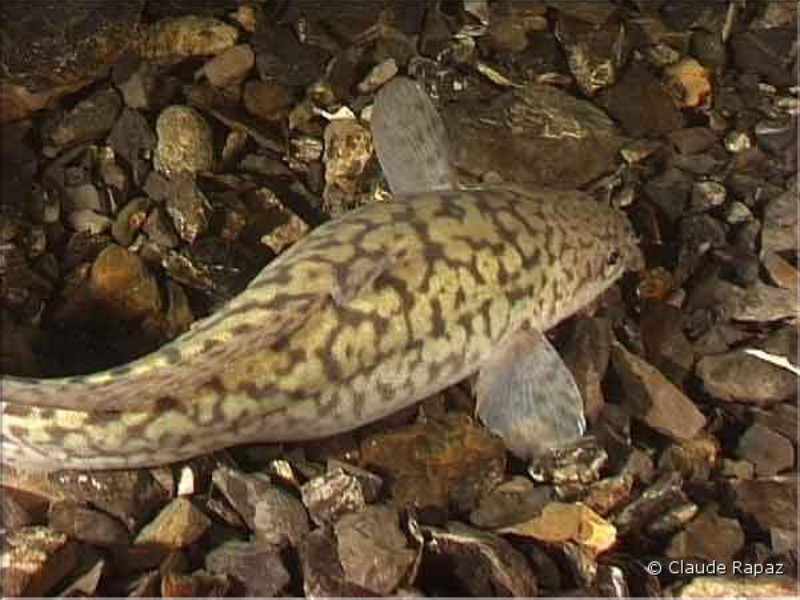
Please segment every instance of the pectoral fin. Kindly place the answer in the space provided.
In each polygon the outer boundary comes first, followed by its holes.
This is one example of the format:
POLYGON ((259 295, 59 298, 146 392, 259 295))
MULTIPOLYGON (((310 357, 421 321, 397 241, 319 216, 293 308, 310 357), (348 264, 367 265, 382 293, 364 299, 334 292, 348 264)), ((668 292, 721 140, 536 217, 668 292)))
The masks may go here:
POLYGON ((571 373, 551 344, 543 334, 534 330, 526 329, 516 332, 489 357, 480 370, 476 386, 477 414, 489 430, 503 438, 509 451, 523 459, 528 459, 553 448, 569 444, 580 438, 585 430, 585 423, 582 398, 571 373))
POLYGON ((408 78, 396 77, 382 88, 377 95, 371 121, 371 129, 378 158, 393 194, 402 195, 428 191, 455 189, 457 182, 446 131, 442 119, 430 99, 417 83, 408 78))

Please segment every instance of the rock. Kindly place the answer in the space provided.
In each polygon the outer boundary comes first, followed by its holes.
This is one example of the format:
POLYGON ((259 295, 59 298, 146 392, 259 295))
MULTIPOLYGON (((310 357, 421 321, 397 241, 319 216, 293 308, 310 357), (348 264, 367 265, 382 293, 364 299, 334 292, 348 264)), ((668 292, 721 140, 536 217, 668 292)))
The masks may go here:
POLYGON ((761 260, 762 264, 769 275, 772 282, 779 287, 792 290, 798 289, 800 285, 800 274, 795 267, 772 250, 767 250, 762 253, 761 260))
POLYGON ((282 84, 259 81, 247 81, 244 87, 243 103, 248 112, 263 119, 276 121, 281 120, 288 115, 293 99, 291 91, 282 84))
POLYGON ((612 362, 621 379, 626 400, 630 403, 636 417, 657 431, 678 440, 688 440, 695 436, 705 425, 706 419, 690 399, 671 383, 654 367, 635 355, 629 352, 619 343, 612 345, 612 362))
POLYGON ((623 535, 643 530, 650 522, 670 509, 686 503, 687 499, 682 490, 682 479, 678 473, 669 472, 664 474, 654 483, 648 487, 636 498, 630 503, 625 506, 615 515, 613 522, 623 535))
POLYGON ((120 246, 112 244, 105 248, 98 256, 92 266, 88 284, 92 296, 111 314, 125 320, 139 320, 159 314, 162 305, 160 294, 156 280, 140 257, 120 246))
POLYGON ((97 559, 91 567, 76 579, 73 580, 61 593, 61 597, 93 597, 97 594, 100 583, 103 578, 107 576, 108 568, 107 562, 103 559, 97 559))
POLYGON ((679 90, 681 99, 681 106, 691 108, 697 107, 709 101, 712 93, 712 88, 709 71, 693 58, 685 58, 667 67, 665 73, 668 85, 674 86, 674 89, 679 90))
POLYGON ((602 27, 595 27, 565 15, 559 15, 556 22, 555 33, 566 55, 569 67, 582 92, 590 97, 600 90, 614 84, 618 77, 618 72, 627 59, 627 50, 625 40, 625 28, 622 22, 609 23, 602 27))
POLYGON ((534 460, 528 468, 529 473, 534 481, 547 482, 557 485, 575 483, 588 484, 598 480, 600 472, 608 461, 608 454, 595 440, 588 438, 569 446, 552 450, 534 460))
MULTIPOLYGON (((754 409, 754 416, 756 421, 770 428, 776 432, 789 439, 793 439, 797 433, 796 429, 796 425, 798 421, 798 406, 793 403, 781 403, 773 406, 766 410, 754 409)), ((786 333, 793 334, 788 329, 786 333)))
POLYGON ((720 473, 721 471, 722 476, 734 479, 747 480, 753 479, 755 475, 755 468, 753 464, 744 460, 734 460, 723 458, 720 473))
POLYGON ((768 479, 735 480, 730 483, 734 505, 739 510, 753 517, 760 527, 766 532, 776 529, 795 531, 797 527, 797 490, 796 481, 792 478, 772 478, 768 479))
POLYGON ((165 248, 176 248, 179 242, 178 238, 165 211, 161 207, 157 207, 151 210, 142 226, 142 229, 154 243, 165 248))
POLYGON ((574 18, 596 26, 604 25, 618 9, 613 3, 606 0, 602 0, 598 1, 594 0, 546 0, 545 4, 559 13, 570 16, 574 18))
POLYGON ((572 189, 580 187, 615 168, 615 155, 626 140, 606 114, 587 101, 580 100, 550 85, 528 84, 488 103, 458 102, 443 106, 442 113, 450 138, 456 164, 465 172, 480 175, 492 171, 500 174, 505 181, 572 189))
POLYGON ((702 512, 688 524, 686 528, 671 538, 665 551, 666 556, 673 558, 699 558, 709 562, 714 561, 727 563, 743 548, 745 541, 745 536, 741 526, 737 520, 720 516, 713 508, 702 512))
POLYGON ((730 316, 735 320, 746 322, 756 322, 760 323, 776 321, 789 318, 797 318, 798 314, 797 298, 795 290, 789 290, 767 285, 758 281, 747 288, 743 301, 738 310, 734 311, 730 316))
POLYGON ((300 564, 303 580, 303 589, 307 597, 343 597, 372 596, 374 592, 366 590, 355 584, 347 582, 338 555, 336 542, 329 527, 316 529, 306 536, 299 548, 300 564))
POLYGON ((488 26, 489 41, 492 48, 498 53, 521 53, 528 47, 529 43, 528 33, 535 31, 547 30, 546 7, 542 5, 517 3, 510 3, 506 5, 491 5, 488 26))
POLYGON ((462 569, 456 568, 461 580, 462 585, 474 595, 483 595, 487 594, 522 597, 531 597, 536 595, 537 589, 535 576, 531 571, 524 556, 503 539, 495 535, 473 529, 457 522, 449 522, 445 529, 422 527, 422 531, 431 537, 426 550, 437 555, 443 555, 458 563, 459 559, 470 559, 462 569), (477 569, 473 557, 477 557, 481 568, 477 569), (492 584, 487 586, 487 578, 492 584))
POLYGON ((362 510, 366 505, 361 481, 357 477, 348 474, 341 470, 336 470, 310 480, 302 486, 301 491, 303 503, 307 507, 313 521, 320 525, 334 521, 343 514, 362 510))
POLYGON ((129 535, 127 529, 117 520, 99 511, 83 507, 73 502, 63 501, 51 504, 49 515, 49 524, 53 529, 80 541, 99 546, 106 546, 123 545, 129 543, 129 535))
POLYGON ((479 504, 470 514, 470 522, 481 529, 497 529, 526 521, 540 514, 543 507, 552 499, 553 493, 552 488, 548 486, 535 486, 529 479, 517 476, 499 485, 481 498, 479 504))
POLYGON ((589 508, 593 510, 601 516, 606 516, 627 500, 630 496, 635 477, 627 473, 623 473, 618 475, 601 479, 590 486, 587 494, 583 501, 589 508))
POLYGON ((325 151, 323 159, 325 163, 325 189, 323 196, 328 212, 334 216, 345 212, 351 203, 361 176, 373 153, 373 144, 370 130, 360 124, 356 120, 347 119, 331 121, 326 128, 324 136, 325 151))
POLYGON ((713 147, 718 141, 718 136, 713 130, 707 127, 690 127, 672 131, 667 134, 667 138, 679 153, 684 154, 695 154, 706 151, 713 147))
POLYGON ((640 320, 641 336, 647 360, 671 381, 674 385, 681 386, 687 377, 692 371, 695 359, 695 353, 691 343, 687 338, 684 332, 684 317, 681 310, 663 302, 651 301, 642 303, 642 315, 640 320))
POLYGON ((4 542, 0 557, 0 580, 2 580, 2 593, 4 597, 34 596, 43 597, 53 590, 68 575, 73 572, 78 565, 77 544, 65 535, 41 526, 33 526, 24 528, 10 535, 4 542))
POLYGON ((202 571, 196 571, 188 575, 176 573, 167 573, 161 579, 160 594, 163 598, 204 597, 218 598, 239 595, 235 593, 233 584, 229 577, 222 575, 210 575, 202 571))
POLYGON ((148 28, 144 33, 139 45, 139 51, 142 57, 151 60, 178 60, 195 56, 216 55, 235 45, 238 35, 236 28, 217 19, 192 15, 187 15, 179 17, 162 19, 148 28))
MULTIPOLYGON (((704 212, 725 204, 726 199, 726 189, 722 184, 712 181, 702 181, 693 183, 691 194, 690 209, 694 212, 704 212)), ((729 224, 732 221, 728 220, 729 224)))
POLYGON ((181 105, 173 105, 161 111, 156 123, 156 131, 158 138, 154 156, 154 165, 157 170, 169 177, 185 171, 191 174, 209 170, 213 163, 212 131, 204 118, 192 107, 181 105))
POLYGON ((621 123, 624 131, 632 137, 658 137, 684 126, 684 119, 677 105, 661 82, 640 65, 631 65, 623 74, 620 80, 613 86, 602 92, 598 97, 598 103, 613 117, 621 123))
POLYGON ((740 71, 750 71, 763 77, 768 83, 780 87, 793 85, 795 81, 790 63, 785 59, 790 56, 789 52, 794 35, 794 27, 765 30, 746 31, 731 38, 730 44, 735 64, 740 71))
POLYGON ((335 533, 338 545, 338 554, 347 580, 383 595, 391 594, 398 587, 416 559, 417 552, 408 547, 408 541, 398 525, 399 515, 397 509, 381 506, 369 506, 358 512, 344 515, 335 523, 335 533))
POLYGON ((155 202, 163 202, 169 197, 170 191, 170 183, 169 179, 156 171, 151 171, 147 176, 142 190, 155 202))
POLYGON ((701 576, 692 579, 684 585, 680 586, 674 594, 679 598, 726 598, 737 597, 748 598, 785 596, 790 597, 796 596, 798 592, 796 581, 788 577, 769 577, 747 578, 727 576, 701 576))
POLYGON ((2 494, 0 494, 0 527, 8 532, 14 532, 34 523, 38 519, 24 505, 15 499, 13 492, 9 489, 4 489, 2 494))
POLYGON ((108 207, 104 197, 101 197, 97 187, 91 184, 83 184, 81 185, 64 187, 65 195, 65 208, 73 212, 83 210, 88 210, 103 214, 108 213, 108 207))
POLYGON ((675 221, 683 216, 692 186, 692 180, 678 169, 671 168, 646 182, 644 189, 646 195, 665 215, 671 221, 675 221))
POLYGON ((568 504, 559 502, 552 502, 544 507, 541 514, 528 521, 500 529, 500 533, 514 534, 552 544, 563 544, 572 541, 598 555, 612 547, 616 541, 616 528, 587 506, 581 503, 568 504))
POLYGON ((140 531, 135 540, 135 544, 145 546, 156 546, 171 549, 180 549, 194 544, 208 529, 211 525, 211 520, 187 498, 176 498, 167 505, 156 517, 140 531))
POLYGON ((584 401, 584 412, 589 422, 594 422, 601 412, 605 402, 601 384, 607 370, 610 358, 610 348, 612 336, 611 325, 607 319, 599 318, 577 319, 575 325, 566 341, 559 350, 577 385, 584 401))
POLYGON ((731 153, 735 154, 743 152, 751 148, 752 143, 748 134, 740 131, 730 131, 725 135, 724 142, 725 148, 731 153))
POLYGON ((69 218, 70 227, 79 233, 87 233, 91 235, 98 235, 106 231, 111 228, 113 221, 108 217, 87 209, 83 209, 71 212, 69 218))
POLYGON ((278 549, 273 546, 250 542, 232 540, 226 542, 210 551, 205 558, 206 569, 211 573, 233 576, 243 584, 248 596, 257 597, 278 597, 290 583, 290 575, 283 562, 278 549))
POLYGON ((113 72, 113 79, 117 88, 122 95, 124 103, 128 108, 136 110, 149 110, 159 103, 167 101, 172 91, 170 84, 165 85, 156 66, 146 61, 140 61, 138 57, 128 62, 123 60, 118 63, 113 72))
POLYGON ((768 202, 764 208, 761 236, 761 246, 764 251, 770 250, 775 252, 794 251, 797 247, 797 229, 798 223, 797 206, 798 200, 797 189, 793 188, 786 191, 768 202))
POLYGON ((741 224, 753 220, 753 215, 747 205, 738 201, 734 201, 729 203, 724 212, 724 218, 726 222, 732 225, 741 224))
POLYGON ((149 198, 141 196, 131 200, 120 210, 115 219, 111 229, 112 236, 121 246, 130 246, 138 232, 145 222, 151 202, 149 198))
POLYGON ((773 475, 793 467, 795 460, 795 450, 790 440, 757 421, 749 427, 740 438, 737 453, 742 458, 754 464, 757 477, 761 477, 773 475))
POLYGON ((289 87, 304 87, 312 84, 322 76, 329 56, 327 52, 318 46, 301 43, 291 27, 278 27, 266 26, 259 29, 250 41, 256 53, 256 65, 261 81, 275 83, 289 87))
POLYGON ((210 60, 203 66, 202 71, 205 76, 212 85, 217 88, 226 88, 236 85, 244 79, 255 63, 255 56, 251 47, 247 44, 240 44, 227 49, 210 60))
POLYGON ((506 452, 502 441, 476 426, 464 415, 448 414, 443 421, 430 421, 371 435, 362 440, 361 453, 364 465, 388 476, 390 492, 398 506, 438 507, 444 509, 451 505, 465 512, 475 507, 479 498, 501 481, 505 468, 506 452))
POLYGON ((182 239, 191 243, 206 232, 210 221, 212 210, 210 203, 198 186, 196 181, 192 175, 185 171, 180 171, 170 180, 170 194, 166 204, 166 211, 171 218, 176 230, 182 239))
POLYGON ((712 435, 702 434, 692 439, 677 445, 673 444, 666 449, 660 457, 658 465, 662 471, 672 471, 680 473, 686 480, 707 480, 719 461, 721 453, 719 443, 712 435))
POLYGON ((253 526, 257 540, 276 546, 288 543, 294 546, 298 545, 310 529, 308 515, 302 503, 293 495, 276 486, 262 489, 258 494, 253 520, 253 526))
POLYGON ((360 483, 366 503, 370 503, 376 501, 384 485, 384 480, 380 477, 369 471, 348 463, 332 458, 328 458, 326 462, 326 468, 328 473, 336 472, 337 470, 341 470, 346 474, 357 478, 360 483))
POLYGON ((98 139, 111 130, 122 108, 122 101, 115 90, 102 90, 80 102, 58 122, 46 137, 46 141, 56 146, 65 146, 98 139))
POLYGON ((108 143, 115 153, 123 157, 131 165, 136 160, 143 158, 143 153, 149 152, 156 147, 156 136, 143 116, 136 110, 129 108, 125 108, 108 136, 108 143))

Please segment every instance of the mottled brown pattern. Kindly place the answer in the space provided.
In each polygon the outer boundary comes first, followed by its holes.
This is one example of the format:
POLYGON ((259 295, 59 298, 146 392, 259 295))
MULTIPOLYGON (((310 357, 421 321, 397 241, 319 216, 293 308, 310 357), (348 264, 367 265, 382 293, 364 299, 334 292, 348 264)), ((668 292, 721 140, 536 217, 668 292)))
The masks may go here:
POLYGON ((57 380, 6 379, 2 406, 2 461, 31 468, 117 468, 166 463, 242 442, 296 440, 325 436, 378 419, 473 374, 503 337, 525 324, 545 330, 591 301, 629 268, 638 268, 642 259, 626 217, 575 192, 533 191, 506 186, 490 190, 426 193, 366 207, 318 228, 268 266, 238 298, 161 350, 132 363, 94 375, 57 380), (616 266, 608 259, 616 253, 623 258, 616 266))

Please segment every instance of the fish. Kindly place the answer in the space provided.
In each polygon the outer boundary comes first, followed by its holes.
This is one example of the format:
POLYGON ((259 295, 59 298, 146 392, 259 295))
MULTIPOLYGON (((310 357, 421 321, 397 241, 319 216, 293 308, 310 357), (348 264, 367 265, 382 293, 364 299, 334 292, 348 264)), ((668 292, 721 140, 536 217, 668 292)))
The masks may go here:
POLYGON ((244 443, 297 442, 330 436, 374 422, 472 377, 477 415, 487 428, 502 437, 510 451, 525 459, 580 438, 585 433, 582 400, 571 374, 544 333, 588 305, 629 271, 642 269, 644 259, 631 223, 622 211, 600 203, 581 191, 545 189, 505 182, 486 186, 462 185, 453 166, 445 128, 431 99, 414 80, 399 75, 383 86, 376 96, 371 125, 377 155, 394 198, 360 207, 315 228, 266 266, 236 298, 148 356, 89 375, 43 379, 4 376, 2 381, 0 456, 3 464, 27 470, 106 470, 164 465, 244 443))

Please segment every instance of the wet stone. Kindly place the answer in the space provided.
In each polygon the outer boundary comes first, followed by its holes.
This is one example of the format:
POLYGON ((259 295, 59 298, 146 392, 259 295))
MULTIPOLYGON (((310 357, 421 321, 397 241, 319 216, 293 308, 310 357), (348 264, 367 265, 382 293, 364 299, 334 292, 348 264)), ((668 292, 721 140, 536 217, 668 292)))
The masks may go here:
POLYGON ((618 475, 602 479, 596 482, 589 487, 588 492, 583 501, 587 506, 602 516, 606 516, 630 497, 634 480, 633 476, 627 473, 623 473, 618 475))
POLYGON ((106 310, 126 320, 140 319, 159 314, 162 305, 161 297, 156 280, 139 256, 117 245, 110 245, 99 254, 92 267, 88 284, 92 294, 106 310))
POLYGON ((156 518, 144 527, 136 537, 135 544, 143 546, 154 546, 172 549, 177 549, 188 547, 202 537, 211 525, 210 519, 187 498, 176 498, 171 502, 158 514, 156 518))
POLYGON ((692 58, 685 58, 669 66, 665 70, 666 83, 679 93, 681 106, 687 108, 694 108, 706 103, 710 99, 712 88, 709 71, 696 60, 692 58))
POLYGON ((794 38, 794 28, 778 28, 771 30, 749 31, 733 36, 730 42, 735 65, 742 71, 750 71, 762 76, 767 82, 778 87, 789 86, 795 84, 792 70, 785 60, 789 55, 791 43, 794 38))
POLYGON ((610 348, 612 336, 611 325, 607 318, 577 319, 575 326, 563 345, 559 349, 561 355, 572 374, 584 401, 584 411, 588 422, 594 422, 602 410, 605 401, 601 384, 607 370, 610 358, 610 348))
POLYGON ((202 71, 213 87, 226 88, 241 82, 255 63, 255 56, 250 46, 246 44, 241 44, 227 49, 213 58, 203 66, 202 71))
POLYGON ((263 489, 259 492, 253 519, 253 526, 257 540, 274 545, 281 545, 287 543, 296 546, 309 531, 309 519, 305 507, 294 495, 276 486, 263 489))
POLYGON ((796 268, 792 264, 785 260, 778 254, 770 250, 768 250, 762 253, 761 261, 772 282, 779 287, 787 289, 797 289, 800 284, 800 274, 796 268))
POLYGON ((359 479, 340 470, 336 470, 310 480, 301 487, 302 499, 310 514, 313 521, 319 525, 335 521, 340 515, 361 510, 366 506, 362 485, 359 479))
POLYGON ((431 537, 426 549, 434 554, 447 556, 456 562, 456 573, 464 586, 474 595, 508 595, 520 597, 535 597, 537 588, 535 576, 531 571, 524 556, 501 537, 474 529, 457 522, 450 522, 445 529, 423 527, 423 532, 431 537), (464 568, 458 569, 459 561, 464 561, 464 568), (487 579, 492 584, 487 587, 487 579), (476 555, 478 563, 474 562, 476 555))
POLYGON ((16 499, 9 490, 4 489, 0 495, 0 527, 6 531, 13 532, 33 523, 37 520, 35 515, 30 512, 25 506, 16 499))
POLYGON ((467 416, 449 413, 443 422, 431 421, 368 436, 361 444, 362 459, 365 465, 387 475, 391 495, 399 506, 437 507, 442 508, 453 506, 459 510, 468 511, 475 507, 480 497, 500 482, 505 468, 506 452, 502 441, 472 423, 467 416))
POLYGON ((664 474, 654 483, 648 487, 636 498, 624 507, 615 515, 613 522, 622 534, 641 530, 655 518, 671 508, 686 502, 686 498, 682 490, 682 480, 679 474, 673 472, 664 474))
POLYGON ((796 481, 791 478, 782 478, 744 480, 734 481, 730 483, 733 496, 734 506, 739 510, 753 517, 760 527, 767 532, 773 529, 779 529, 795 531, 797 527, 797 490, 796 481))
POLYGON ((156 123, 156 130, 158 141, 155 150, 154 165, 157 170, 169 177, 185 171, 191 174, 210 169, 213 163, 212 131, 202 115, 193 108, 181 105, 174 105, 165 109, 160 113, 156 123))
POLYGON ((87 141, 99 139, 113 127, 122 107, 122 101, 115 90, 103 90, 78 103, 75 108, 64 116, 46 136, 47 141, 56 146, 63 146, 76 144, 87 141))
POLYGON ((490 103, 457 102, 443 107, 442 113, 452 144, 456 165, 468 173, 479 174, 495 171, 508 181, 574 189, 615 168, 615 155, 625 141, 611 119, 591 103, 576 98, 550 85, 529 84, 490 103))
POLYGON ((598 95, 598 102, 613 117, 621 123, 624 131, 634 137, 658 137, 684 126, 684 119, 678 107, 667 90, 658 79, 641 66, 633 65, 628 68, 616 84, 598 95))
MULTIPOLYGON (((797 433, 796 429, 796 425, 798 421, 798 406, 790 402, 788 403, 781 403, 771 407, 767 410, 754 410, 755 421, 763 424, 778 433, 789 439, 793 439, 797 433)), ((791 330, 785 332, 789 334, 791 338, 791 330)))
POLYGON ((94 184, 85 183, 80 185, 72 186, 68 186, 64 188, 65 194, 64 205, 67 210, 73 211, 88 210, 100 213, 106 213, 108 209, 107 203, 94 184))
POLYGON ((325 163, 325 190, 323 196, 330 215, 338 215, 345 211, 351 203, 361 176, 373 153, 373 147, 371 131, 354 120, 345 119, 331 121, 325 130, 324 138, 325 150, 323 159, 325 163))
POLYGON ((720 598, 743 597, 753 598, 758 597, 791 597, 797 595, 797 584, 794 579, 787 577, 770 577, 748 578, 725 576, 702 576, 694 578, 684 585, 680 586, 674 593, 677 598, 720 598))
POLYGON ((390 58, 374 66, 367 75, 358 85, 359 92, 366 94, 373 92, 389 81, 393 77, 397 74, 398 70, 397 64, 394 58, 390 58))
POLYGON ((368 596, 375 594, 355 584, 346 581, 343 569, 338 556, 337 545, 331 530, 325 526, 314 530, 305 538, 298 549, 300 558, 300 565, 303 576, 303 588, 307 597, 345 597, 368 596))
POLYGON ((212 209, 208 200, 197 184, 196 179, 186 172, 181 172, 172 178, 170 184, 170 195, 166 203, 166 211, 171 218, 179 237, 192 244, 196 239, 204 234, 209 225, 212 209))
POLYGON ((678 388, 663 376, 658 370, 617 343, 612 346, 612 362, 622 381, 626 399, 633 409, 636 417, 654 429, 674 439, 681 440, 691 439, 705 426, 706 419, 689 398, 678 388))
POLYGON ((608 453, 593 439, 589 438, 571 446, 552 450, 532 462, 528 470, 534 481, 552 483, 556 485, 574 483, 588 484, 598 480, 600 471, 608 461, 608 453))
POLYGON ((156 147, 156 136, 144 116, 136 110, 129 108, 125 108, 108 136, 107 142, 114 152, 126 160, 130 164, 137 159, 142 158, 156 147))
POLYGON ((701 181, 694 184, 691 191, 690 208, 693 212, 704 212, 720 206, 725 203, 726 197, 726 188, 721 184, 714 181, 701 181))
POLYGON ((690 558, 695 557, 710 561, 729 562, 745 544, 745 536, 741 526, 737 520, 719 515, 715 510, 711 509, 702 512, 687 525, 685 529, 671 538, 665 551, 666 556, 673 558, 690 558))
POLYGON ((590 96, 615 83, 618 77, 618 72, 626 58, 625 29, 622 23, 610 23, 598 28, 561 14, 557 20, 555 32, 567 57, 569 67, 582 92, 590 96))
POLYGON ((7 537, 0 552, 0 578, 2 582, 2 593, 4 597, 35 596, 42 597, 53 591, 57 585, 78 566, 78 551, 77 544, 65 535, 41 526, 25 527, 7 537))
POLYGON ((757 476, 761 477, 773 475, 792 467, 795 462, 795 450, 790 440, 757 421, 745 431, 739 440, 737 452, 740 458, 747 460, 755 465, 755 471, 757 476))
POLYGON ((206 569, 211 573, 230 576, 236 578, 244 587, 247 596, 260 597, 276 597, 290 584, 290 575, 285 566, 278 549, 273 546, 257 543, 233 540, 224 543, 210 551, 205 559, 206 569))
POLYGON ((575 543, 594 554, 602 553, 612 547, 616 541, 616 527, 582 503, 569 504, 558 502, 552 502, 543 508, 541 514, 525 522, 502 528, 500 532, 513 534, 552 544, 575 543))
POLYGON ((481 498, 479 504, 470 514, 469 519, 472 524, 483 529, 496 529, 525 521, 538 515, 546 504, 552 499, 553 493, 552 488, 548 486, 535 486, 529 479, 518 476, 502 483, 481 498))
POLYGON ((216 598, 241 595, 236 593, 233 583, 227 575, 210 575, 200 570, 187 575, 176 573, 168 573, 161 579, 160 593, 163 598, 204 597, 212 597, 216 598))
POLYGON ((301 43, 290 27, 263 27, 251 39, 256 55, 256 65, 261 81, 276 83, 289 87, 310 85, 322 76, 328 53, 319 47, 301 43))
POLYGON ((674 471, 680 473, 686 480, 708 479, 711 473, 715 468, 720 458, 721 450, 718 441, 713 436, 702 434, 692 439, 669 446, 662 454, 659 459, 658 466, 663 471, 674 471))
POLYGON ((661 537, 671 535, 681 530, 697 515, 699 508, 694 502, 684 502, 670 508, 647 524, 646 529, 647 534, 652 536, 661 537))
POLYGON ((679 153, 691 155, 706 151, 716 144, 718 140, 717 134, 711 129, 707 127, 690 127, 671 131, 666 137, 679 153))
POLYGON ((101 234, 111 228, 113 222, 110 218, 106 216, 87 209, 80 209, 69 214, 69 225, 77 232, 84 232, 93 235, 101 234))
POLYGON ((327 472, 333 472, 340 470, 347 474, 355 477, 360 481, 365 501, 368 503, 374 502, 378 497, 384 485, 383 479, 377 475, 369 471, 348 463, 333 458, 329 458, 326 464, 327 472))
POLYGON ((797 249, 797 227, 798 219, 797 208, 798 196, 796 187, 788 190, 768 202, 764 209, 763 220, 763 226, 761 234, 762 249, 779 252, 797 249))
POLYGON ((239 36, 236 28, 217 19, 192 15, 186 15, 181 17, 161 19, 147 30, 139 46, 139 51, 144 58, 152 60, 161 59, 179 59, 195 56, 216 55, 233 46, 239 36))
POLYGON ((120 210, 115 219, 111 229, 112 236, 121 246, 130 246, 138 232, 145 222, 151 202, 149 198, 145 197, 139 197, 131 200, 120 210))
POLYGON ((640 320, 641 336, 645 351, 646 359, 673 383, 678 386, 682 385, 686 378, 692 371, 695 358, 695 353, 691 343, 684 333, 684 317, 681 310, 662 302, 651 301, 643 303, 642 315, 640 320))
POLYGON ((129 543, 129 534, 126 528, 117 520, 99 511, 90 509, 68 501, 63 501, 51 504, 49 515, 49 521, 50 527, 75 539, 99 546, 107 546, 120 545, 129 543))
POLYGON ((358 512, 344 515, 335 523, 335 533, 337 540, 339 557, 346 579, 367 589, 373 590, 379 594, 390 594, 397 588, 413 564, 416 557, 416 551, 408 547, 408 541, 398 525, 399 515, 397 509, 384 506, 369 506, 358 512))
POLYGON ((648 198, 673 222, 683 215, 688 200, 692 185, 691 179, 678 169, 671 168, 647 181, 644 187, 644 191, 648 198))
POLYGON ((247 111, 255 116, 268 120, 280 120, 288 115, 293 99, 289 88, 280 84, 260 81, 249 81, 244 85, 243 98, 243 103, 247 111))
POLYGON ((177 236, 166 212, 161 207, 157 207, 150 211, 141 228, 153 242, 165 248, 174 248, 178 246, 179 241, 177 236))
POLYGON ((778 321, 797 317, 797 300, 795 291, 772 286, 756 281, 746 289, 743 301, 731 315, 734 320, 746 322, 756 322, 760 323, 778 321))

